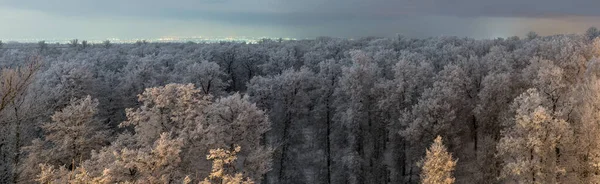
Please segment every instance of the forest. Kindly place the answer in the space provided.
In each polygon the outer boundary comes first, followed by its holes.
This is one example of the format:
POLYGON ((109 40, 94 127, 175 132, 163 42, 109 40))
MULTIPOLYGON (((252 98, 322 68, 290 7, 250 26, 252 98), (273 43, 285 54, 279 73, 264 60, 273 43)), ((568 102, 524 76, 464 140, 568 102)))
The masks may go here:
POLYGON ((600 183, 600 43, 600 30, 591 27, 585 34, 541 36, 532 31, 524 37, 481 39, 453 37, 410 38, 401 35, 391 38, 370 37, 355 39, 321 37, 303 40, 262 40, 256 43, 232 42, 206 43, 156 43, 141 41, 134 43, 91 43, 75 40, 68 44, 0 42, 0 132, 0 183, 246 183, 336 183, 424 183, 428 184, 473 183, 600 183))

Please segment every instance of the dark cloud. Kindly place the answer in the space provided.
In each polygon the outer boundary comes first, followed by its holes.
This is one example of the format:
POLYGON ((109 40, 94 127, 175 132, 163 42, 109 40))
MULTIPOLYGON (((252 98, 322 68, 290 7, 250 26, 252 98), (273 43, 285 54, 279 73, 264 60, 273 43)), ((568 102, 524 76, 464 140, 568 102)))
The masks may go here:
POLYGON ((494 16, 517 17, 537 17, 560 16, 596 16, 600 15, 600 11, 596 11, 594 7, 600 6, 600 1, 594 0, 495 0, 491 1, 471 0, 435 0, 436 7, 434 11, 441 14, 465 16, 494 16))
MULTIPOLYGON (((145 27, 154 29, 155 34, 176 34, 180 32, 193 35, 198 30, 211 33, 228 32, 239 32, 244 35, 287 35, 301 37, 307 37, 327 35, 332 36, 389 36, 399 33, 421 37, 426 36, 449 35, 484 37, 504 36, 518 34, 531 30, 551 29, 563 31, 567 29, 558 29, 557 21, 540 21, 545 24, 536 23, 537 19, 560 19, 576 17, 591 17, 600 16, 600 11, 595 10, 600 6, 600 0, 59 0, 0 0, 0 9, 9 10, 19 10, 28 13, 34 12, 51 17, 53 21, 60 20, 60 25, 46 25, 54 29, 62 29, 70 21, 82 26, 94 25, 91 21, 102 21, 103 29, 114 32, 116 36, 119 32, 108 28, 112 25, 127 26, 129 22, 134 25, 141 21, 145 27), (164 27, 167 21, 171 30, 161 32, 153 28, 164 27), (209 28, 216 30, 205 31, 209 28)), ((587 19, 577 19, 577 24, 570 24, 569 32, 598 23, 598 18, 587 19)), ((20 27, 35 27, 36 18, 30 18, 18 24, 31 24, 20 27)), ((0 28, 0 33, 14 35, 14 28, 0 28)), ((101 34, 92 30, 89 34, 101 34)), ((8 20, 8 24, 17 24, 8 20)))
POLYGON ((198 18, 220 19, 221 14, 228 18, 243 18, 248 15, 259 18, 263 18, 267 21, 275 21, 279 18, 297 20, 303 18, 309 20, 317 15, 321 18, 342 19, 354 19, 361 16, 385 18, 410 15, 433 15, 478 17, 482 16, 521 17, 538 17, 572 15, 589 16, 600 16, 600 11, 596 11, 600 5, 600 1, 596 0, 171 0, 167 1, 163 0, 63 0, 59 1, 45 0, 4 0, 0 2, 0 6, 28 9, 73 16, 104 16, 108 15, 129 16, 155 16, 169 18, 179 18, 183 19, 198 18), (301 14, 313 14, 310 16, 305 16, 301 14))

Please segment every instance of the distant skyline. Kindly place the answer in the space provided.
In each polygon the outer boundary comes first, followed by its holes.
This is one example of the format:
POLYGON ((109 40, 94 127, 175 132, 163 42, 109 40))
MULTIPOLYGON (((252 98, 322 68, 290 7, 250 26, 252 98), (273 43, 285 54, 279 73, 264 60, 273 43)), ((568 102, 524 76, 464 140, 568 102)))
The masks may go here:
POLYGON ((85 39, 73 38, 38 38, 16 39, 0 39, 2 41, 6 43, 10 43, 14 42, 19 43, 37 43, 43 41, 48 44, 60 43, 61 44, 67 44, 76 39, 80 42, 82 41, 86 41, 89 43, 102 43, 106 41, 113 43, 135 43, 139 41, 144 41, 156 43, 177 42, 183 43, 188 42, 203 43, 213 43, 223 41, 241 42, 252 43, 257 43, 264 39, 276 39, 291 40, 295 40, 298 38, 276 37, 249 37, 245 36, 229 37, 224 37, 219 36, 215 37, 171 37, 149 38, 130 38, 126 39, 116 38, 89 38, 85 39))
POLYGON ((600 27, 600 11, 594 10, 600 6, 600 1, 588 0, 502 0, 350 0, 184 0, 60 0, 1 0, 0 8, 0 40, 46 39, 63 39, 100 40, 112 38, 124 39, 178 37, 264 37, 313 38, 319 36, 326 36, 351 38, 369 36, 389 37, 399 34, 411 37, 450 36, 481 38, 489 38, 515 36, 523 36, 529 31, 535 31, 542 35, 557 34, 582 33, 589 27, 594 26, 600 27))

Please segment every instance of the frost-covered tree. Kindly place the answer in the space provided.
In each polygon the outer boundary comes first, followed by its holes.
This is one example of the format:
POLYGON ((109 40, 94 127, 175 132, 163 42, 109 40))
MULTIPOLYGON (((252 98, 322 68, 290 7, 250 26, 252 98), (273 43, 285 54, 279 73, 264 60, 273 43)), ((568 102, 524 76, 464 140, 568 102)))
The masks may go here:
MULTIPOLYGON (((259 109, 246 98, 242 98, 239 94, 223 98, 213 102, 210 95, 202 94, 201 89, 197 89, 191 84, 186 85, 178 84, 169 84, 163 87, 150 88, 138 97, 143 106, 135 109, 127 109, 128 120, 123 122, 122 126, 133 126, 135 133, 132 138, 138 147, 151 143, 157 140, 160 134, 166 132, 183 141, 181 156, 182 161, 178 169, 183 173, 199 177, 209 173, 210 162, 202 162, 202 155, 207 154, 210 147, 220 147, 224 148, 231 147, 235 144, 253 149, 239 153, 240 161, 240 169, 247 175, 253 177, 256 181, 260 181, 263 174, 270 170, 270 148, 266 147, 262 140, 263 136, 269 129, 270 123, 264 112, 259 109)), ((202 178, 191 178, 195 181, 202 178)))
POLYGON ((505 130, 497 146, 498 154, 504 163, 501 172, 502 181, 522 183, 553 183, 562 182, 561 178, 568 172, 565 168, 566 166, 563 156, 568 149, 569 144, 572 144, 572 130, 568 123, 564 120, 555 118, 551 110, 545 107, 548 103, 546 99, 535 89, 529 89, 527 92, 516 98, 511 108, 514 110, 515 115, 505 124, 509 127, 505 130))
POLYGON ((79 160, 86 160, 91 150, 99 148, 107 143, 109 134, 107 127, 103 122, 96 118, 98 101, 88 96, 86 98, 71 101, 70 105, 60 111, 55 113, 52 117, 52 122, 42 125, 42 129, 46 132, 45 140, 51 142, 57 149, 52 152, 55 154, 64 156, 79 160))
POLYGON ((595 58, 589 62, 584 80, 574 91, 574 107, 571 125, 573 132, 573 139, 578 141, 573 141, 572 148, 577 155, 570 164, 568 169, 572 169, 576 174, 568 179, 572 181, 582 183, 596 183, 600 182, 600 154, 600 137, 596 135, 600 134, 600 117, 598 113, 600 110, 600 75, 598 75, 600 71, 600 62, 595 58))
POLYGON ((421 184, 451 184, 455 182, 453 174, 457 162, 447 150, 442 141, 442 139, 439 135, 434 141, 430 148, 426 150, 426 155, 422 162, 421 184))
POLYGON ((537 38, 540 36, 535 32, 531 31, 529 32, 528 32, 526 36, 528 38, 526 39, 532 40, 537 38))
POLYGON ((348 148, 346 153, 348 157, 344 161, 345 166, 349 173, 348 178, 348 182, 353 183, 381 183, 388 178, 385 165, 379 164, 383 162, 384 156, 384 148, 386 144, 387 134, 386 125, 377 116, 376 105, 377 99, 374 92, 374 87, 380 77, 380 69, 368 54, 362 51, 351 51, 352 65, 348 67, 344 67, 340 80, 340 84, 335 94, 339 95, 338 110, 336 114, 336 118, 347 131, 348 148))
POLYGON ((127 109, 127 121, 121 123, 121 127, 133 126, 135 131, 135 137, 140 144, 145 145, 153 143, 164 132, 172 133, 174 136, 181 137, 185 139, 191 139, 206 126, 205 117, 205 111, 207 107, 211 102, 212 96, 203 94, 192 84, 185 85, 177 84, 169 84, 163 87, 148 88, 139 97, 139 101, 143 104, 138 108, 134 108, 127 109))
POLYGON ((41 126, 45 133, 44 139, 34 140, 32 145, 23 148, 28 155, 27 159, 24 164, 22 170, 25 180, 39 172, 38 168, 38 164, 49 164, 53 166, 64 166, 69 169, 73 169, 91 157, 91 151, 100 149, 110 141, 108 127, 101 121, 96 118, 98 101, 88 96, 83 99, 72 100, 70 105, 59 111, 55 112, 52 117, 52 122, 45 123, 41 126))
POLYGON ((296 69, 300 69, 303 64, 302 57, 304 54, 302 45, 294 43, 295 44, 286 44, 279 48, 271 50, 269 54, 269 60, 263 64, 258 67, 262 68, 263 72, 268 75, 273 75, 282 74, 286 70, 291 68, 296 69))
MULTIPOLYGON (((115 155, 115 165, 124 167, 120 169, 126 169, 135 173, 132 177, 136 183, 170 183, 178 180, 182 177, 182 173, 180 173, 178 167, 181 161, 180 154, 183 144, 184 144, 182 139, 177 139, 171 138, 171 135, 167 133, 162 133, 151 148, 129 149, 125 148, 115 155)), ((123 172, 113 171, 117 173, 121 173, 123 172)))
POLYGON ((18 168, 22 160, 21 151, 21 147, 27 142, 26 131, 22 130, 28 128, 23 120, 23 104, 27 99, 31 85, 34 81, 36 75, 41 68, 40 57, 33 57, 29 56, 24 66, 13 68, 3 68, 0 72, 0 160, 0 182, 15 182, 18 178, 18 168))
MULTIPOLYGON (((469 130, 471 126, 463 122, 470 122, 465 120, 471 112, 473 108, 473 103, 467 99, 470 98, 469 88, 472 82, 467 76, 463 69, 455 65, 449 65, 437 74, 432 87, 424 91, 417 104, 413 106, 411 112, 406 112, 400 120, 408 127, 400 133, 410 140, 432 139, 438 135, 442 135, 445 137, 454 137, 451 135, 457 135, 459 131, 469 130), (456 129, 450 128, 454 125, 464 127, 456 129)), ((448 143, 453 147, 453 142, 448 143)))
POLYGON ((220 95, 227 86, 226 79, 227 75, 222 71, 217 63, 205 61, 201 61, 200 63, 195 63, 191 64, 182 62, 180 66, 183 70, 184 80, 183 82, 187 82, 192 83, 199 87, 202 91, 205 94, 220 95))
POLYGON ((79 43, 79 40, 78 39, 74 39, 69 42, 69 46, 74 48, 78 47, 79 43))
POLYGON ((111 40, 106 40, 102 42, 102 46, 107 49, 109 49, 112 45, 110 41, 111 40))
POLYGON ((600 30, 597 30, 599 29, 595 27, 591 27, 586 31, 585 35, 589 40, 593 40, 599 36, 600 36, 600 30))
POLYGON ((179 154, 184 142, 180 139, 172 139, 170 134, 163 133, 153 146, 149 146, 137 149, 131 149, 125 148, 109 153, 114 162, 108 163, 103 163, 102 166, 108 166, 98 173, 88 172, 85 166, 70 169, 60 166, 57 170, 53 165, 40 164, 41 173, 37 175, 36 181, 43 183, 86 183, 90 182, 107 183, 164 183, 183 182, 184 176, 178 171, 178 167, 181 161, 179 154))
POLYGON ((335 120, 336 102, 335 90, 339 84, 339 78, 342 74, 342 67, 340 63, 334 60, 327 60, 319 63, 319 72, 317 77, 319 81, 318 92, 319 97, 315 109, 317 115, 320 122, 316 127, 321 130, 316 132, 320 135, 317 140, 322 139, 323 143, 324 155, 323 162, 325 163, 326 173, 324 179, 329 183, 333 183, 340 182, 345 180, 342 161, 343 153, 337 150, 343 150, 345 138, 343 129, 337 128, 340 124, 335 120))
POLYGON ((425 89, 431 85, 434 73, 432 65, 420 54, 405 52, 393 68, 394 74, 394 79, 383 81, 376 86, 377 94, 380 98, 377 104, 383 121, 388 125, 387 129, 391 132, 388 136, 389 141, 387 146, 385 163, 390 171, 390 180, 393 182, 408 182, 413 175, 412 168, 416 166, 414 164, 420 156, 418 153, 409 149, 409 141, 396 132, 402 131, 406 127, 399 120, 402 116, 403 112, 409 110, 411 106, 415 104, 425 89))
POLYGON ((315 126, 315 117, 311 115, 311 109, 316 101, 317 87, 318 82, 314 73, 305 68, 296 71, 292 69, 285 70, 282 74, 269 77, 257 77, 252 79, 248 87, 248 92, 254 102, 257 102, 259 107, 269 109, 269 116, 272 123, 271 131, 266 136, 266 142, 276 148, 274 157, 273 170, 267 176, 267 181, 276 183, 296 181, 300 181, 322 177, 317 169, 321 163, 317 163, 314 159, 319 153, 319 147, 310 147, 314 142, 314 134, 317 130, 315 126))
POLYGON ((236 91, 245 83, 241 83, 238 71, 240 67, 240 63, 238 61, 238 56, 239 44, 235 43, 221 43, 217 44, 211 45, 206 48, 206 52, 204 58, 209 61, 216 62, 225 72, 230 78, 229 83, 227 90, 231 92, 232 91, 236 91))
POLYGON ((261 69, 258 67, 267 61, 269 57, 269 52, 268 48, 256 45, 248 44, 244 44, 238 52, 237 59, 240 63, 240 69, 238 73, 241 81, 244 85, 243 89, 238 90, 243 92, 246 88, 246 83, 250 81, 253 77, 257 76, 262 75, 261 69))
MULTIPOLYGON (((564 120, 573 131, 572 144, 560 148, 559 163, 566 172, 558 178, 557 182, 594 183, 597 177, 597 113, 594 57, 600 57, 600 38, 584 34, 544 36, 533 34, 523 40, 517 37, 478 40, 449 36, 420 39, 403 37, 346 39, 322 37, 302 40, 261 40, 255 43, 222 42, 216 43, 154 43, 146 42, 87 46, 78 40, 74 44, 4 43, 0 53, 0 68, 25 67, 22 62, 34 54, 44 59, 27 90, 5 106, 0 114, 0 183, 12 183, 19 174, 16 169, 28 156, 20 152, 22 145, 38 138, 32 152, 41 152, 53 148, 53 144, 47 141, 40 125, 51 120, 52 114, 68 106, 71 99, 92 96, 98 99, 96 118, 117 134, 110 145, 97 150, 78 169, 69 168, 69 162, 62 170, 78 178, 101 179, 105 169, 118 171, 130 176, 133 170, 115 168, 107 165, 115 162, 114 154, 126 149, 150 152, 162 133, 170 133, 170 139, 182 140, 177 173, 174 182, 183 182, 185 175, 193 183, 201 181, 210 173, 211 163, 203 157, 214 147, 232 151, 238 142, 242 148, 234 165, 241 173, 257 182, 266 177, 266 183, 348 183, 352 181, 368 183, 416 183, 420 169, 415 163, 424 156, 427 145, 422 142, 440 134, 454 157, 461 160, 455 170, 456 183, 493 183, 500 176, 506 157, 496 157, 498 144, 515 115, 510 103, 528 88, 536 88, 544 102, 542 106, 553 119, 564 120), (170 83, 193 83, 195 87, 164 87, 170 83), (269 168, 270 158, 274 161, 271 171, 263 175, 269 168), (147 88, 155 91, 145 93, 147 88)), ((62 173, 60 165, 47 162, 45 170, 62 173)), ((52 154, 42 154, 36 159, 51 160, 52 154)), ((135 181, 130 178, 121 181, 135 181)))
POLYGON ((243 96, 236 94, 216 100, 209 108, 207 112, 207 119, 208 125, 205 130, 202 141, 204 145, 211 148, 218 147, 232 149, 237 148, 233 145, 243 146, 247 149, 235 152, 238 156, 237 161, 236 168, 244 175, 252 178, 256 181, 261 181, 264 174, 271 170, 272 153, 272 149, 264 144, 264 136, 271 128, 271 123, 264 111, 260 110, 256 105, 250 102, 248 96, 243 96))
POLYGON ((4 110, 10 104, 17 98, 21 96, 26 92, 28 87, 33 81, 35 77, 36 73, 40 68, 40 58, 36 57, 32 57, 30 62, 24 67, 16 68, 17 69, 3 68, 0 72, 0 111, 4 110))
POLYGON ((234 167, 231 165, 234 165, 237 158, 236 154, 241 151, 241 147, 237 146, 231 151, 228 150, 218 149, 211 149, 209 155, 207 155, 207 159, 212 160, 213 162, 211 174, 200 183, 201 184, 221 183, 222 184, 252 184, 255 182, 250 178, 244 178, 243 173, 235 173, 234 167))
POLYGON ((90 176, 88 172, 84 168, 80 167, 72 171, 70 171, 64 167, 56 167, 51 165, 45 164, 40 164, 41 172, 37 177, 35 181, 42 183, 84 183, 103 184, 107 184, 111 182, 111 178, 107 175, 104 175, 97 177, 90 176))
POLYGON ((39 52, 41 53, 45 52, 48 48, 48 44, 44 41, 39 41, 38 44, 39 52))
POLYGON ((76 98, 83 98, 88 95, 91 95, 95 97, 103 97, 100 93, 103 88, 103 84, 99 79, 95 77, 94 65, 92 63, 81 60, 77 60, 71 59, 71 60, 49 63, 47 69, 39 74, 38 79, 33 86, 35 95, 38 96, 38 105, 43 107, 47 112, 46 113, 50 114, 68 105, 71 99, 76 98))

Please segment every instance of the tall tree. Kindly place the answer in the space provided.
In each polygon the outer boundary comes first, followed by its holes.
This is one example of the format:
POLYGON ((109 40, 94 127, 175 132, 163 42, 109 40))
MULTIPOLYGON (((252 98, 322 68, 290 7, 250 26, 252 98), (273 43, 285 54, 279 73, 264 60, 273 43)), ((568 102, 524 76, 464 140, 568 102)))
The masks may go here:
POLYGON ((386 124, 377 117, 376 105, 377 101, 374 91, 375 85, 380 78, 380 69, 368 54, 362 51, 351 51, 352 65, 343 69, 339 87, 336 92, 339 97, 338 110, 336 114, 336 118, 344 127, 347 131, 347 137, 349 146, 347 152, 349 159, 345 160, 346 168, 349 172, 348 178, 350 183, 385 183, 387 179, 387 169, 383 164, 387 135, 386 124))
POLYGON ((497 146, 498 154, 504 161, 501 177, 506 181, 510 181, 520 183, 554 183, 561 182, 560 178, 566 173, 564 159, 565 158, 561 158, 570 143, 572 145, 572 130, 568 123, 564 120, 555 118, 549 109, 545 107, 549 102, 535 89, 529 89, 527 92, 516 98, 512 106, 515 116, 505 124, 509 127, 504 132, 497 146))
POLYGON ((293 69, 285 70, 282 74, 268 77, 257 77, 251 80, 248 89, 248 93, 255 102, 257 102, 259 107, 269 109, 269 116, 272 122, 272 129, 266 136, 266 142, 276 148, 274 158, 273 171, 266 176, 269 183, 286 183, 294 181, 305 181, 311 183, 309 180, 320 181, 323 174, 318 172, 321 163, 314 160, 315 157, 322 158, 319 154, 321 148, 309 146, 314 143, 315 132, 317 132, 315 125, 315 117, 311 114, 314 108, 318 92, 316 86, 318 83, 314 73, 304 67, 297 71, 293 69))
POLYGON ((250 102, 249 96, 243 96, 237 93, 217 100, 207 108, 207 119, 208 125, 204 133, 202 142, 208 147, 213 148, 220 148, 235 149, 237 144, 246 148, 235 153, 239 156, 235 168, 244 175, 251 178, 255 181, 261 181, 264 174, 271 170, 272 164, 273 149, 269 145, 265 145, 263 140, 266 133, 271 130, 271 123, 265 112, 258 108, 256 104, 250 102))
POLYGON ((344 180, 344 170, 342 162, 343 153, 338 150, 344 149, 344 131, 340 128, 335 127, 341 127, 340 124, 335 121, 336 101, 336 97, 334 93, 339 84, 339 78, 342 73, 342 66, 338 61, 332 60, 327 60, 319 63, 318 84, 318 93, 319 97, 315 109, 315 111, 321 123, 315 127, 322 131, 317 131, 319 135, 324 135, 315 139, 319 140, 323 140, 325 166, 326 183, 336 183, 344 180))
POLYGON ((386 147, 386 164, 389 166, 391 182, 410 182, 412 178, 414 164, 420 156, 415 153, 420 153, 409 148, 409 141, 398 133, 406 128, 406 125, 400 122, 403 112, 408 111, 413 105, 417 103, 424 90, 432 85, 433 81, 434 73, 431 63, 420 54, 415 53, 403 52, 400 61, 393 67, 394 75, 394 79, 383 81, 377 85, 377 94, 380 98, 377 104, 383 121, 387 123, 387 129, 391 132, 388 136, 389 141, 386 147))
POLYGON ((574 117, 570 121, 573 132, 573 140, 575 140, 571 146, 573 152, 577 155, 569 165, 568 169, 570 169, 575 173, 569 177, 570 181, 581 183, 600 183, 600 168, 598 164, 600 161, 600 136, 596 136, 600 134, 600 118, 599 114, 600 108, 600 62, 596 57, 589 62, 585 77, 582 83, 578 84, 573 93, 573 103, 574 109, 572 113, 574 117))
POLYGON ((25 66, 11 69, 9 68, 3 68, 0 72, 0 158, 0 183, 5 182, 5 183, 16 182, 18 179, 18 167, 20 167, 22 158, 21 153, 21 148, 24 144, 25 140, 23 134, 23 119, 20 115, 21 106, 25 100, 26 94, 34 80, 41 67, 41 57, 37 56, 29 56, 25 66), (10 113, 7 112, 7 108, 11 109, 10 113))

